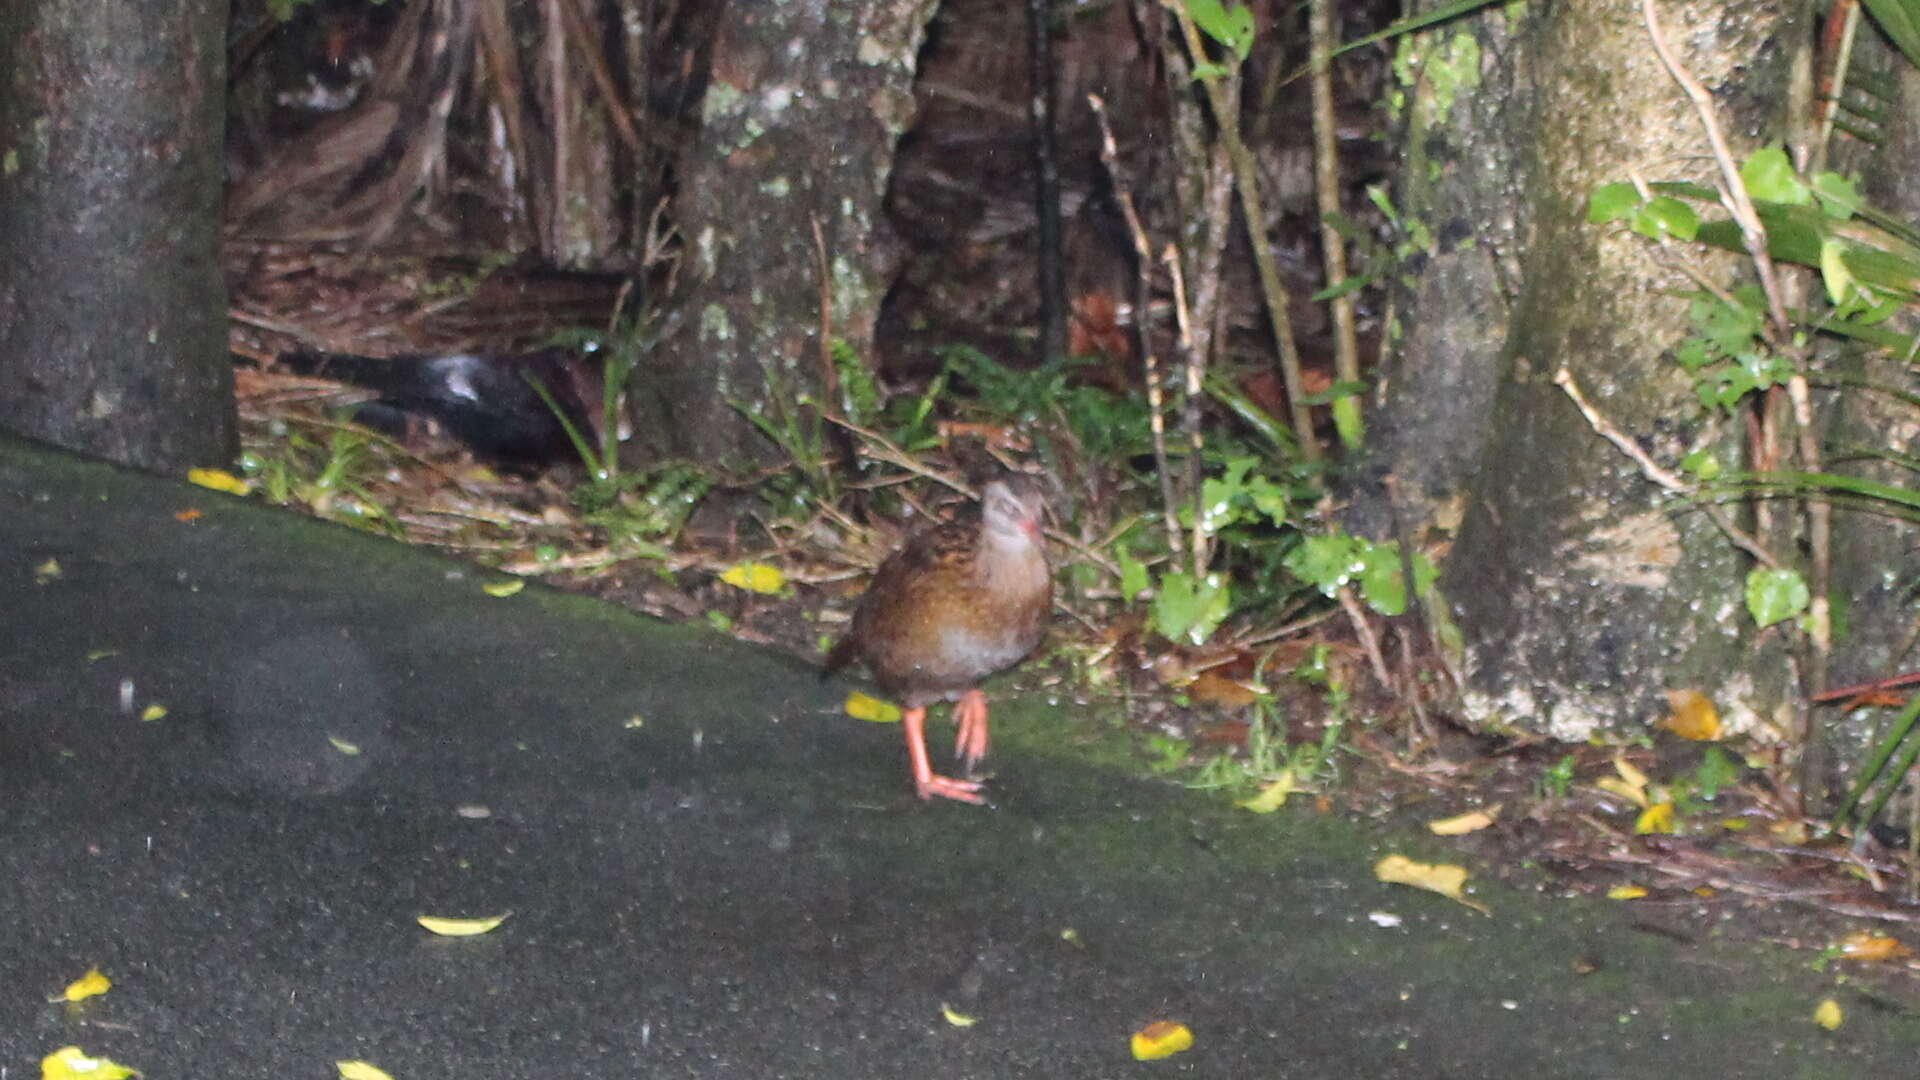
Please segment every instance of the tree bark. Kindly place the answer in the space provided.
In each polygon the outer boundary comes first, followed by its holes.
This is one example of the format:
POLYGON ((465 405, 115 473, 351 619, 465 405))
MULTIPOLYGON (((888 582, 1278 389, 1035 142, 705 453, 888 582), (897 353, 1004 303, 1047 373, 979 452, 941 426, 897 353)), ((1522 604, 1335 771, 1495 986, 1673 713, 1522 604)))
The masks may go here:
POLYGON ((682 294, 671 305, 686 314, 681 331, 661 342, 634 380, 635 446, 644 457, 683 457, 735 467, 775 460, 779 452, 740 411, 766 412, 772 394, 818 399, 826 380, 820 357, 823 297, 831 335, 865 354, 870 348, 874 318, 899 256, 880 212, 895 145, 913 116, 912 77, 934 0, 796 0, 777 4, 733 4, 719 21, 699 138, 681 161, 677 223, 686 244, 682 294), (816 226, 825 244, 825 282, 815 241, 816 226))
POLYGON ((102 4, 86 0, 16 0, 0 12, 0 240, 0 424, 65 447, 157 471, 229 464, 237 446, 219 249, 225 0, 185 0, 164 4, 102 4))
MULTIPOLYGON (((1602 728, 1634 730, 1665 713, 1664 690, 1696 689, 1715 701, 1732 728, 1785 737, 1790 731, 1788 672, 1778 635, 1757 634, 1740 601, 1746 561, 1693 505, 1666 495, 1596 431, 1551 379, 1563 365, 1605 416, 1668 468, 1701 442, 1739 468, 1738 425, 1703 414, 1689 380, 1666 353, 1687 335, 1686 280, 1659 263, 1657 246, 1622 230, 1586 224, 1586 198, 1601 183, 1632 178, 1715 180, 1699 120, 1651 48, 1637 0, 1601 0, 1586 4, 1497 8, 1405 43, 1399 64, 1405 103, 1399 214, 1422 250, 1398 299, 1398 344, 1382 375, 1371 475, 1399 481, 1355 490, 1354 530, 1386 535, 1386 500, 1398 492, 1399 518, 1450 544, 1441 585, 1464 646, 1468 718, 1580 740, 1602 728)), ((1780 126, 1791 56, 1807 36, 1785 0, 1659 5, 1668 36, 1685 65, 1711 89, 1728 131, 1750 134, 1742 156, 1780 126)), ((1745 269, 1729 258, 1713 268, 1723 282, 1745 269)))

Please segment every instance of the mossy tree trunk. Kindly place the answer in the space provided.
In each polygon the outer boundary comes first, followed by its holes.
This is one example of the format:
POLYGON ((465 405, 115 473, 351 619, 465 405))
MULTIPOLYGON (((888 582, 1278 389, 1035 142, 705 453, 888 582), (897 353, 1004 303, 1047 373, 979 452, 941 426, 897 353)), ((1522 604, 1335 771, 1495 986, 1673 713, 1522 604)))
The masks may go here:
POLYGON ((101 457, 160 471, 230 463, 236 449, 224 286, 219 259, 226 2, 193 0, 166 4, 102 4, 87 0, 12 0, 0 7, 0 422, 19 432, 101 457))
MULTIPOLYGON (((1398 210, 1418 247, 1399 284, 1393 354, 1382 374, 1370 478, 1355 490, 1354 528, 1391 536, 1385 500, 1395 498, 1402 528, 1446 551, 1441 589, 1463 638, 1469 719, 1579 739, 1601 729, 1634 732, 1666 712, 1665 690, 1696 689, 1712 699, 1735 728, 1790 735, 1789 672, 1778 633, 1758 634, 1742 608, 1742 579, 1749 564, 1695 506, 1667 495, 1593 428, 1552 379, 1563 366, 1603 414, 1668 469, 1702 445, 1739 469, 1739 424, 1706 415, 1670 352, 1689 332, 1685 280, 1642 237, 1585 222, 1587 196, 1601 183, 1634 178, 1716 180, 1699 120, 1652 50, 1637 0, 1599 0, 1587 4, 1505 5, 1406 41, 1398 62, 1404 126, 1398 210)), ((1663 3, 1660 18, 1681 60, 1712 92, 1740 156, 1779 136, 1788 105, 1789 65, 1810 35, 1789 1, 1663 3)), ((1746 266, 1730 258, 1708 264, 1721 281, 1734 283, 1746 266)))
POLYGON ((676 221, 685 244, 681 294, 668 302, 682 317, 679 330, 662 341, 633 379, 636 443, 644 457, 683 457, 735 468, 774 460, 779 450, 755 430, 741 410, 773 416, 772 396, 820 395, 826 381, 819 341, 824 297, 833 336, 866 353, 878 307, 899 255, 882 219, 882 202, 897 140, 912 119, 914 65, 936 0, 786 0, 780 3, 735 3, 721 15, 699 136, 681 161, 676 221))

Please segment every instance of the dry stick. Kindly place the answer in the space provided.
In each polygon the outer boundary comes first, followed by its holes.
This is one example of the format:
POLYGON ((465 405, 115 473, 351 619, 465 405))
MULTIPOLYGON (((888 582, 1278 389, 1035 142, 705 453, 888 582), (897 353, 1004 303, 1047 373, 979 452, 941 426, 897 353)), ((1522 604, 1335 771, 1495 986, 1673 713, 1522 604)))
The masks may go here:
POLYGON ((518 180, 511 195, 527 210, 531 207, 530 176, 528 170, 529 154, 524 112, 525 88, 514 48, 514 38, 504 0, 487 0, 476 7, 475 22, 483 60, 494 88, 494 107, 498 110, 506 135, 506 152, 513 162, 513 174, 518 180))
POLYGON ((824 234, 818 213, 808 215, 813 238, 819 284, 818 311, 819 320, 818 337, 818 348, 826 400, 836 407, 840 405, 837 371, 832 358, 832 302, 831 273, 824 234))
POLYGON ((1062 234, 1060 184, 1055 135, 1056 89, 1051 50, 1051 0, 1027 0, 1028 60, 1030 78, 1029 119, 1032 128, 1037 222, 1037 285, 1039 294, 1040 322, 1036 362, 1043 364, 1067 353, 1066 285, 1061 242, 1062 234))
POLYGON ((1186 293, 1177 249, 1169 244, 1161 256, 1170 273, 1180 352, 1184 356, 1187 381, 1183 415, 1183 428, 1189 439, 1189 454, 1187 464, 1189 495, 1193 502, 1190 570, 1196 580, 1202 575, 1210 558, 1210 545, 1206 527, 1207 516, 1203 504, 1203 486, 1200 476, 1200 460, 1203 447, 1199 424, 1198 405, 1201 388, 1201 370, 1204 366, 1192 330, 1192 319, 1186 303, 1186 293))
MULTIPOLYGON (((917 475, 935 481, 971 498, 979 497, 974 489, 955 477, 922 463, 884 436, 840 417, 828 416, 828 420, 863 438, 870 443, 865 452, 917 475)), ((1047 527, 1044 534, 1072 549, 1090 564, 1117 578, 1121 575, 1117 564, 1070 535, 1047 527)))
POLYGON ((1384 690, 1392 693, 1393 685, 1377 636, 1355 597, 1352 586, 1341 586, 1336 594, 1339 604, 1354 627, 1379 683, 1384 690))
POLYGON ((1695 107, 1700 117, 1722 177, 1721 195, 1723 204, 1741 228, 1744 241, 1768 301, 1772 334, 1779 335, 1783 344, 1790 327, 1777 273, 1771 260, 1765 231, 1739 173, 1739 168, 1721 129, 1708 90, 1678 62, 1666 40, 1657 18, 1653 0, 1642 0, 1642 10, 1652 44, 1663 63, 1695 107))
POLYGON ((577 6, 579 0, 557 0, 566 29, 587 61, 588 71, 618 135, 632 153, 638 155, 642 149, 640 137, 634 126, 626 103, 620 94, 600 48, 600 36, 590 31, 584 17, 577 6))
MULTIPOLYGON (((1581 412, 1595 432, 1605 438, 1636 463, 1649 480, 1670 493, 1685 496, 1698 495, 1697 489, 1678 475, 1654 462, 1633 439, 1600 413, 1584 396, 1567 368, 1563 366, 1554 375, 1553 382, 1560 386, 1581 412)), ((1701 508, 1730 541, 1767 567, 1777 569, 1781 564, 1757 539, 1735 526, 1716 505, 1701 503, 1701 508)))
POLYGON ((1860 20, 1860 8, 1857 0, 1840 0, 1830 12, 1823 30, 1823 36, 1830 44, 1831 61, 1828 70, 1820 73, 1814 105, 1816 117, 1816 136, 1808 167, 1808 172, 1817 173, 1825 169, 1833 127, 1860 20))
POLYGON ((569 186, 574 150, 568 104, 571 92, 569 87, 566 40, 556 5, 549 5, 550 24, 547 28, 549 123, 552 154, 551 201, 545 247, 550 256, 559 256, 565 249, 563 231, 567 217, 566 208, 573 205, 574 197, 569 186))
MULTIPOLYGON (((1330 56, 1335 37, 1333 0, 1311 0, 1309 20, 1313 71, 1310 82, 1313 102, 1314 159, 1317 207, 1321 217, 1322 260, 1326 287, 1333 288, 1349 278, 1344 238, 1333 223, 1342 212, 1339 161, 1330 56)), ((1332 298, 1336 376, 1345 383, 1360 382, 1354 295, 1349 291, 1332 298)), ((1336 429, 1348 450, 1358 449, 1365 436, 1359 397, 1345 394, 1332 401, 1336 429)))
MULTIPOLYGON (((1757 214, 1721 129, 1708 91, 1677 60, 1665 39, 1652 0, 1642 0, 1643 14, 1653 46, 1670 73, 1691 100, 1701 120, 1723 178, 1722 201, 1741 228, 1745 245, 1768 301, 1770 317, 1769 338, 1775 347, 1785 352, 1792 338, 1780 277, 1771 259, 1766 231, 1757 214)), ((1828 593, 1831 575, 1831 507, 1825 500, 1810 496, 1804 499, 1810 551, 1810 603, 1807 633, 1812 646, 1806 678, 1807 693, 1800 705, 1801 791, 1813 790, 1813 771, 1818 756, 1811 707, 1807 702, 1825 688, 1831 648, 1831 625, 1828 593)), ((1822 468, 1805 374, 1797 373, 1788 380, 1788 392, 1794 408, 1802 468, 1817 474, 1822 468)))
POLYGON ((1164 392, 1150 331, 1149 302, 1152 259, 1147 238, 1130 191, 1119 168, 1116 145, 1101 96, 1089 94, 1088 101, 1100 125, 1102 136, 1101 157, 1129 231, 1135 253, 1136 283, 1134 302, 1134 325, 1137 347, 1143 362, 1154 456, 1160 488, 1164 522, 1170 548, 1178 556, 1184 547, 1177 519, 1177 507, 1167 455, 1164 410, 1164 392))
MULTIPOLYGON (((1323 454, 1312 432, 1310 409, 1306 403, 1301 364, 1290 318, 1287 292, 1264 233, 1265 214, 1259 186, 1258 166, 1240 134, 1238 102, 1219 78, 1203 80, 1213 110, 1219 136, 1231 162, 1242 211, 1267 310, 1284 384, 1290 399, 1290 415, 1301 456, 1309 461, 1318 461, 1323 454)), ((1198 64, 1207 56, 1199 31, 1184 3, 1161 0, 1176 15, 1188 52, 1198 64)))

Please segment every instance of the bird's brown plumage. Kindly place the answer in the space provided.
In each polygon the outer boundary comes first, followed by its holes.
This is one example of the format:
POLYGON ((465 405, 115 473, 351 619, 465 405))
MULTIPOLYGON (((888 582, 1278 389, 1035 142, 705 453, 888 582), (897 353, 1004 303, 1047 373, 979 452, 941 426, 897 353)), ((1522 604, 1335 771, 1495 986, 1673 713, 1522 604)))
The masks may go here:
POLYGON ((918 793, 979 802, 978 783, 935 776, 926 765, 923 730, 925 705, 942 700, 960 700, 955 712, 961 730, 956 751, 970 766, 985 754, 988 742, 985 698, 975 687, 981 679, 1018 663, 1041 642, 1051 606, 1051 576, 1040 531, 1041 501, 1038 490, 1018 478, 987 483, 979 512, 921 531, 882 564, 859 605, 847 634, 826 657, 826 673, 860 659, 881 688, 907 708, 905 723, 918 793))

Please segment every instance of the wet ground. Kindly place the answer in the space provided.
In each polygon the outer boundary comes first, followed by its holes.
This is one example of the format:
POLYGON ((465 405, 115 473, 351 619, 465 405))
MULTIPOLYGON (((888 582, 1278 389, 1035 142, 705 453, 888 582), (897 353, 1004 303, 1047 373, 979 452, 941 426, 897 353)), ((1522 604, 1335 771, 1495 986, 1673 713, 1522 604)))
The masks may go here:
POLYGON ((1382 854, 1449 858, 1442 843, 1289 808, 1263 817, 1100 766, 1082 743, 1101 723, 1034 698, 995 710, 994 809, 914 801, 895 730, 843 717, 844 684, 822 684, 794 659, 535 586, 502 598, 482 590, 498 576, 392 543, 169 480, 146 477, 0 439, 0 943, 0 1076, 32 1077, 42 1056, 72 1043, 157 1077, 324 1077, 339 1059, 366 1059, 397 1077, 1444 1077, 1902 1077, 1914 1075, 1920 1023, 1907 1007, 1761 945, 1677 941, 1637 929, 1623 906, 1475 886, 1492 915, 1372 877, 1382 854), (1188 1024, 1194 1048, 1163 1061, 1134 1062, 1128 1035, 1159 1019, 1188 1024), (417 915, 512 915, 483 937, 434 937, 417 915), (48 1001, 93 966, 114 980, 111 992, 73 1005, 48 1001), (1810 1019, 1827 996, 1847 1014, 1836 1033, 1810 1019))

